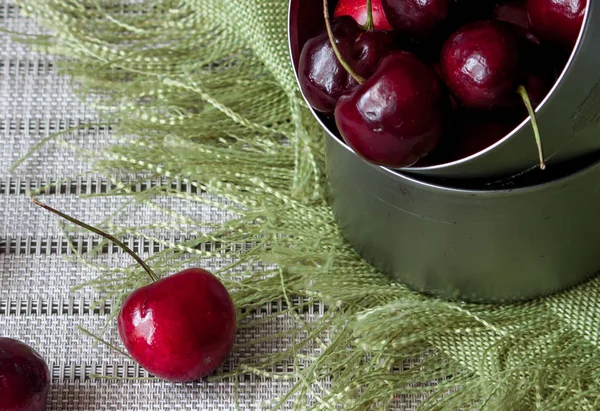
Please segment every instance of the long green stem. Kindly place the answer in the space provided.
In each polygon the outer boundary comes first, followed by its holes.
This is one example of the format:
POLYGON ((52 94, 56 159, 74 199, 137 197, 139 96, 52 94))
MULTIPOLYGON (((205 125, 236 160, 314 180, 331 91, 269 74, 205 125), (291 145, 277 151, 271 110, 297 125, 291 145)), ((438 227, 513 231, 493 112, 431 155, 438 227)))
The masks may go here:
POLYGON ((518 88, 517 92, 521 97, 524 103, 531 118, 534 135, 538 151, 540 163, 540 169, 543 170, 546 168, 543 151, 538 125, 535 113, 535 111, 532 106, 530 99, 525 87, 521 85, 518 88))
POLYGON ((372 6, 372 0, 367 0, 367 18, 364 26, 362 27, 366 30, 369 31, 374 29, 373 15, 372 6))
POLYGON ((347 64, 342 57, 340 52, 337 46, 332 30, 329 17, 329 9, 328 0, 323 0, 323 10, 326 28, 328 35, 332 48, 336 57, 340 63, 349 74, 360 84, 364 83, 365 80, 359 75, 347 64))
POLYGON ((33 203, 75 224, 99 235, 113 242, 127 253, 139 263, 149 276, 153 282, 158 281, 158 277, 144 261, 127 246, 122 242, 113 236, 99 229, 82 222, 41 202, 36 199, 32 199, 33 203))

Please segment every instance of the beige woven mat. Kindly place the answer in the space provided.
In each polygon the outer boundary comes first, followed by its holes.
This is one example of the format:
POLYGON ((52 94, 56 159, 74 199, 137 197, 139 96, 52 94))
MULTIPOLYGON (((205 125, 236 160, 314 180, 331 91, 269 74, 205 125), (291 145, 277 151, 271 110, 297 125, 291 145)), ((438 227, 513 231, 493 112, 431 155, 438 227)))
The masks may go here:
MULTIPOLYGON (((48 145, 10 175, 9 167, 43 138, 56 131, 97 120, 94 112, 79 101, 72 92, 69 78, 57 76, 53 57, 33 53, 25 46, 12 42, 9 35, 0 34, 0 199, 0 335, 19 339, 31 345, 43 355, 52 370, 52 387, 49 399, 49 410, 141 410, 156 409, 225 410, 236 409, 234 381, 173 384, 161 381, 100 379, 90 378, 91 374, 143 377, 148 375, 132 361, 109 350, 78 331, 77 325, 98 332, 104 324, 111 306, 90 311, 94 291, 70 292, 70 288, 97 276, 97 271, 67 258, 72 256, 55 217, 32 206, 26 194, 28 189, 83 174, 87 171, 86 165, 75 159, 70 151, 55 144, 48 145)), ((108 185, 99 176, 87 175, 61 183, 55 194, 42 196, 42 200, 93 225, 112 213, 127 200, 122 198, 81 199, 80 194, 101 192, 108 185)), ((265 402, 284 393, 289 382, 272 382, 251 375, 239 381, 238 401, 241 409, 262 409, 265 402)), ((31 34, 43 32, 33 21, 23 18, 12 3, 0 0, 0 27, 31 34)), ((108 131, 96 128, 90 131, 67 134, 64 139, 89 149, 98 149, 114 140, 108 131)), ((275 343, 236 348, 223 366, 224 370, 235 368, 240 358, 280 350, 287 342, 283 340, 275 343)), ((228 217, 222 211, 208 207, 191 206, 183 201, 174 205, 171 198, 170 206, 209 223, 219 222, 228 217)), ((237 344, 242 344, 251 337, 280 332, 290 323, 282 316, 258 329, 245 330, 238 334, 237 344)), ((120 215, 123 222, 161 222, 161 213, 131 205, 120 215)), ((131 260, 114 246, 96 260, 116 266, 130 265, 131 260)), ((81 251, 92 247, 99 239, 94 236, 82 235, 75 240, 81 251)), ((267 316, 281 309, 281 304, 272 304, 254 316, 267 316)), ((120 345, 114 327, 110 327, 106 337, 112 343, 120 345)), ((400 405, 400 409, 415 409, 415 399, 407 398, 400 405)), ((308 307, 304 317, 319 315, 322 307, 308 307)), ((159 246, 146 241, 141 255, 146 255, 159 246)), ((163 231, 155 233, 164 238, 176 238, 178 233, 163 231)), ((206 269, 213 269, 227 262, 214 260, 206 269)), ((135 249, 139 250, 137 239, 130 239, 135 249)))

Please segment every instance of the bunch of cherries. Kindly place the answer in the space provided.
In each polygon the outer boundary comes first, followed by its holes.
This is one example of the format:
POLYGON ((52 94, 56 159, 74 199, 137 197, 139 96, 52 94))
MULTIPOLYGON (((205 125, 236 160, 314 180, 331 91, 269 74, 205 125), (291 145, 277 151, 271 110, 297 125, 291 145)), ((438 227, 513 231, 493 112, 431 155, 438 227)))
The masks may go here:
POLYGON ((317 111, 334 120, 341 137, 360 156, 373 164, 395 168, 432 165, 458 160, 480 151, 500 140, 528 116, 532 119, 540 156, 540 168, 544 167, 543 154, 536 123, 534 110, 543 100, 559 77, 580 33, 587 5, 585 0, 339 0, 330 20, 328 1, 323 1, 326 30, 306 42, 300 56, 298 70, 299 83, 308 102, 317 111))

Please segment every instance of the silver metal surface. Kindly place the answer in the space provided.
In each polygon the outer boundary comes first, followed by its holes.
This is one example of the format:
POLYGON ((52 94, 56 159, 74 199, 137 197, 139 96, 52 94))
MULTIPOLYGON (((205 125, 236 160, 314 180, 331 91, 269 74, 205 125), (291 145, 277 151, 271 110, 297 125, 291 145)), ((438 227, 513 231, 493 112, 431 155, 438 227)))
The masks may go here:
POLYGON ((504 302, 529 299, 557 291, 581 282, 600 269, 600 254, 596 242, 600 235, 600 221, 597 217, 600 206, 600 163, 572 176, 543 185, 509 191, 479 191, 461 190, 431 185, 367 164, 333 138, 326 137, 328 176, 332 197, 332 206, 340 229, 359 254, 380 270, 416 290, 449 299, 458 299, 476 302, 504 302))
MULTIPOLYGON (((505 302, 530 299, 565 289, 581 282, 600 270, 600 255, 594 242, 600 237, 600 220, 597 216, 600 205, 600 163, 544 183, 510 190, 468 190, 430 184, 406 174, 368 164, 329 131, 321 118, 313 112, 325 131, 328 177, 336 219, 346 238, 366 260, 392 277, 416 290, 445 298, 479 302, 505 302)), ((548 139, 547 130, 568 134, 574 139, 576 134, 579 149, 572 147, 568 150, 573 156, 600 148, 600 139, 592 141, 600 122, 600 116, 595 107, 600 101, 600 91, 597 86, 600 70, 594 71, 590 67, 600 67, 597 45, 595 51, 588 54, 578 52, 572 63, 572 72, 568 72, 553 93, 554 104, 547 100, 541 110, 542 130, 548 139), (574 110, 566 110, 566 103, 574 110)), ((521 133, 509 137, 497 150, 521 150, 532 155, 515 158, 490 151, 485 164, 502 173, 536 163, 536 151, 525 125, 521 133)), ((308 19, 306 6, 315 0, 292 0, 290 4, 290 47, 292 62, 296 67, 301 45, 319 26, 308 19)), ((481 176, 484 165, 481 158, 468 164, 463 163, 456 173, 448 171, 445 176, 462 177, 481 176)), ((600 36, 598 31, 588 23, 580 47, 590 47, 589 41, 600 36)), ((594 2, 594 16, 599 11, 594 2)), ((454 181, 458 187, 464 180, 454 181)))
MULTIPOLYGON (((588 6, 582 31, 565 69, 549 94, 536 110, 546 159, 549 168, 568 160, 600 149, 600 0, 590 0, 588 6)), ((434 166, 418 168, 411 167, 398 170, 416 176, 462 179, 507 177, 538 167, 539 161, 530 120, 526 119, 514 130, 504 138, 489 148, 470 157, 453 162, 434 166)), ((306 39, 323 29, 323 20, 320 16, 320 8, 321 0, 290 0, 289 32, 292 57, 295 65, 302 46, 306 39)), ((313 115, 320 117, 313 109, 313 115)), ((328 129, 331 137, 335 136, 328 129)))

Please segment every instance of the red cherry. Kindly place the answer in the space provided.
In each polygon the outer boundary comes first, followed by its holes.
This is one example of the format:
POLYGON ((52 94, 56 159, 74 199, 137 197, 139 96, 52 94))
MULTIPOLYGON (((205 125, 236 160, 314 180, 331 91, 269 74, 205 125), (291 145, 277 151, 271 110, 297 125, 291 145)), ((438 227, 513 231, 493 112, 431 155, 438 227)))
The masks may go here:
POLYGON ((579 35, 583 22, 587 5, 587 0, 527 0, 527 10, 529 19, 533 32, 541 39, 561 44, 570 47, 574 46, 579 35))
POLYGON ((47 364, 41 356, 29 346, 24 343, 10 338, 0 337, 0 411, 45 411, 51 378, 47 364))
MULTIPOLYGON (((493 20, 500 21, 512 24, 517 27, 518 27, 523 36, 527 38, 532 44, 541 47, 541 43, 540 40, 532 31, 527 12, 526 0, 514 0, 500 3, 495 7, 493 15, 493 20)), ((551 55, 556 54, 556 50, 552 49, 547 52, 551 55)))
POLYGON ((344 140, 363 158, 375 164, 397 168, 411 165, 431 151, 435 147, 443 132, 448 99, 445 89, 435 70, 410 53, 402 51, 393 51, 382 60, 376 72, 353 92, 340 98, 335 111, 336 124, 344 140))
MULTIPOLYGON (((350 16, 359 24, 364 26, 367 21, 368 9, 366 0, 340 0, 336 6, 333 17, 335 18, 343 16, 350 16)), ((393 30, 392 26, 389 23, 384 13, 382 5, 382 0, 372 0, 372 7, 373 25, 375 30, 382 30, 386 31, 393 30)))
POLYGON ((494 12, 493 19, 496 20, 514 24, 529 32, 530 30, 530 24, 528 18, 526 6, 526 0, 513 0, 500 3, 495 7, 494 12))
MULTIPOLYGON (((335 54, 327 33, 325 32, 307 41, 302 50, 299 61, 298 72, 299 84, 304 95, 311 106, 316 110, 326 114, 332 114, 339 97, 353 90, 358 84, 352 76, 343 66, 335 54)), ((331 22, 332 33, 342 57, 357 74, 363 77, 368 77, 373 73, 381 58, 396 46, 395 39, 391 32, 376 30, 365 30, 349 16, 341 16, 331 22)))
POLYGON ((444 78, 448 87, 460 103, 470 108, 479 109, 512 108, 518 103, 516 91, 522 76, 523 47, 525 43, 514 25, 498 21, 480 21, 464 26, 451 35, 444 45, 441 57, 441 66, 444 78))
POLYGON ((442 73, 448 87, 457 100, 468 109, 487 111, 502 109, 508 111, 522 110, 523 106, 531 118, 536 143, 540 160, 540 168, 544 170, 545 166, 542 144, 533 105, 541 101, 549 89, 544 70, 540 70, 535 61, 539 51, 536 44, 526 37, 524 31, 519 26, 501 21, 480 21, 466 25, 452 34, 443 47, 441 59, 442 73), (532 93, 527 93, 530 87, 532 93))
POLYGON ((431 36, 449 17, 453 6, 454 0, 382 0, 383 9, 391 25, 398 31, 405 34, 413 36, 426 38, 431 36))
POLYGON ((137 261, 148 274, 153 282, 136 290, 127 297, 118 316, 118 326, 119 334, 129 354, 143 367, 157 377, 172 381, 184 382, 198 380, 214 372, 223 362, 232 348, 236 331, 236 310, 227 290, 217 277, 207 271, 197 268, 191 268, 160 280, 139 256, 115 237, 80 221, 34 199, 34 203, 78 225, 102 236, 114 242, 137 261))
POLYGON ((138 363, 148 371, 158 377, 172 381, 191 381, 200 379, 214 372, 222 363, 230 351, 234 341, 236 330, 236 315, 235 308, 228 292, 216 276, 202 269, 192 268, 178 273, 137 289, 124 302, 118 317, 118 326, 119 334, 127 350, 138 363))

